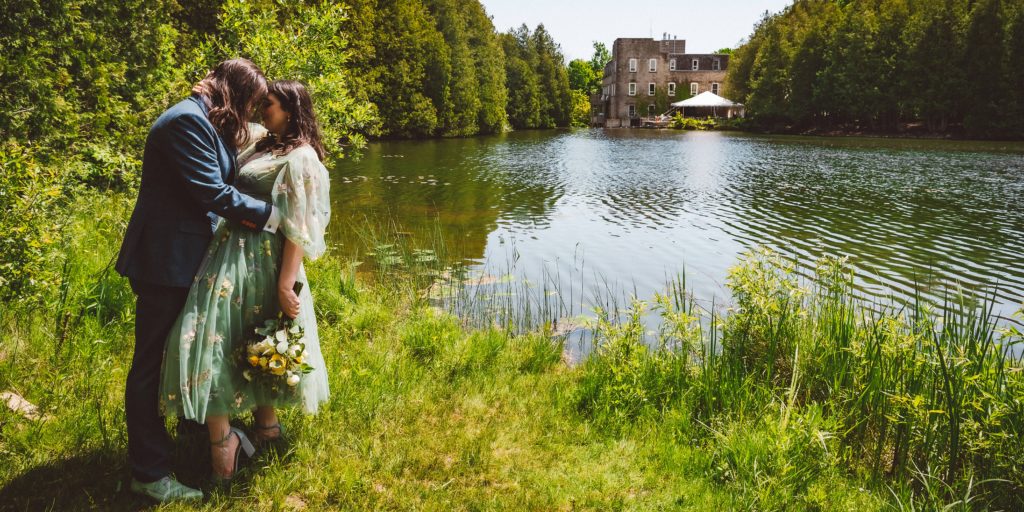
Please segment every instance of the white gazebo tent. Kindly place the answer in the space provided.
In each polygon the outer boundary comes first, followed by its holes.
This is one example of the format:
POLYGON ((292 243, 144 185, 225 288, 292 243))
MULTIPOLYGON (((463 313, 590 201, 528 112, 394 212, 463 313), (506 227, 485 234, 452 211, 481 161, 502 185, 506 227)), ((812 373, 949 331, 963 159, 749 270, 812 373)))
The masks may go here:
POLYGON ((725 109, 726 113, 726 117, 731 118, 735 114, 742 117, 744 114, 744 106, 717 95, 709 91, 706 91, 688 99, 670 104, 673 107, 682 109, 683 116, 686 117, 686 108, 696 108, 711 109, 712 116, 717 117, 717 109, 725 109))

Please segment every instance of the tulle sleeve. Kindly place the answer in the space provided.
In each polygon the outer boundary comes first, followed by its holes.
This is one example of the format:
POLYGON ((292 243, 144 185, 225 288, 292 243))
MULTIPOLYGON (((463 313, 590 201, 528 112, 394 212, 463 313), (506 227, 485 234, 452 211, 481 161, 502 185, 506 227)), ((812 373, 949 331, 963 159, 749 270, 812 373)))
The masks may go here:
POLYGON ((280 228, 286 238, 303 248, 305 256, 311 259, 316 259, 326 251, 325 232, 330 217, 329 182, 327 171, 318 158, 314 150, 307 145, 293 150, 284 157, 286 161, 278 175, 272 191, 272 203, 278 210, 281 219, 280 228))

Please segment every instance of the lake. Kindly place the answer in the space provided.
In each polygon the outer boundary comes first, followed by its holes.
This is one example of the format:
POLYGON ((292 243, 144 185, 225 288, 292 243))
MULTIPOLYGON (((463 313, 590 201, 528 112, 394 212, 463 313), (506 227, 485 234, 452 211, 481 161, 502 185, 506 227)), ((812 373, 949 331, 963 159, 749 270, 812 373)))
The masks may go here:
POLYGON ((974 296, 995 295, 995 314, 1009 317, 1024 301, 1024 143, 858 138, 822 138, 713 132, 583 129, 568 131, 528 131, 478 138, 372 143, 359 160, 340 161, 332 173, 333 218, 329 236, 341 252, 366 260, 364 232, 390 226, 406 235, 412 245, 428 249, 443 244, 445 260, 469 266, 481 280, 521 281, 576 305, 572 313, 588 312, 598 295, 632 295, 648 300, 674 276, 685 272, 687 288, 703 303, 729 301, 724 277, 743 251, 763 245, 797 261, 800 274, 811 277, 816 259, 826 255, 847 256, 857 275, 857 293, 884 301, 909 301, 916 291, 941 302, 943 293, 959 286, 974 296))

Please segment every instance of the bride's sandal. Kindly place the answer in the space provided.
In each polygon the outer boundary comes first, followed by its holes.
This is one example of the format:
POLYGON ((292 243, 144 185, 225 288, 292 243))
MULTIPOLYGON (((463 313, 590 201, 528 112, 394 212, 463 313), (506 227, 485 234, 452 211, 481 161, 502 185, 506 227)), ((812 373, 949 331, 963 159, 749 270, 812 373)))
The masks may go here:
POLYGON ((256 444, 273 443, 283 438, 285 431, 283 426, 279 423, 265 426, 254 424, 253 429, 255 433, 256 444))
POLYGON ((235 449, 233 456, 233 465, 230 474, 226 476, 219 475, 216 471, 212 471, 211 476, 211 481, 215 487, 225 490, 229 488, 240 467, 241 457, 242 453, 251 458, 255 453, 255 448, 243 431, 233 426, 226 435, 218 441, 210 443, 211 447, 219 447, 226 446, 233 435, 237 437, 239 441, 238 445, 235 449))
POLYGON ((285 432, 285 428, 280 423, 264 426, 260 426, 254 422, 253 427, 255 443, 261 452, 271 447, 280 454, 282 448, 286 447, 285 432))

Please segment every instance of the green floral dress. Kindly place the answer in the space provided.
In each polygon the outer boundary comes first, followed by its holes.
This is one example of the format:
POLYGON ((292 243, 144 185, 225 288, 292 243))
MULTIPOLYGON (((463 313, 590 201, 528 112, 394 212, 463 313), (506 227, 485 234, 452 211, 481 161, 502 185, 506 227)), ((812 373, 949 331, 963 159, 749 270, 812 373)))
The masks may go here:
MULTIPOLYGON (((285 237, 303 248, 305 257, 314 260, 326 251, 324 235, 330 214, 328 173, 311 147, 301 146, 284 155, 256 154, 253 144, 239 155, 240 169, 235 185, 241 192, 272 203, 279 211, 281 222, 277 233, 246 229, 233 222, 221 220, 201 267, 190 289, 186 304, 169 334, 163 361, 160 403, 164 415, 177 415, 203 423, 208 415, 232 415, 250 410, 256 406, 301 406, 306 412, 315 413, 320 403, 328 399, 329 391, 324 362, 320 349, 312 299, 308 285, 301 290, 299 323, 304 327, 308 356, 304 359, 314 370, 304 375, 298 385, 274 393, 258 381, 247 381, 243 375, 242 348, 255 337, 254 328, 278 316, 277 282, 285 237)), ((301 266, 296 281, 307 283, 304 270, 301 266)))

